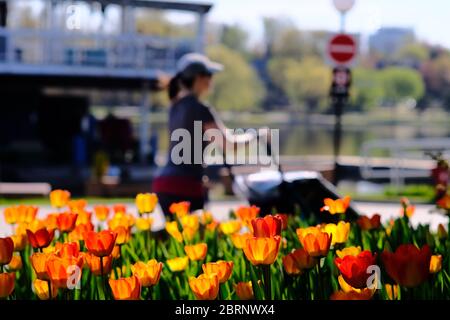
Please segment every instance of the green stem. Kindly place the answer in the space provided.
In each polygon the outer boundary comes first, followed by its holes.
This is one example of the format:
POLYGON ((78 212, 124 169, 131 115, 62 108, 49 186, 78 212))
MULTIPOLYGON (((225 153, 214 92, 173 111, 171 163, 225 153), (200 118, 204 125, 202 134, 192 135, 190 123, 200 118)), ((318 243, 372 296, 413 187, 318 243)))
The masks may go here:
POLYGON ((264 265, 263 268, 264 283, 265 289, 265 299, 268 300, 272 300, 272 296, 271 279, 270 265, 264 265))

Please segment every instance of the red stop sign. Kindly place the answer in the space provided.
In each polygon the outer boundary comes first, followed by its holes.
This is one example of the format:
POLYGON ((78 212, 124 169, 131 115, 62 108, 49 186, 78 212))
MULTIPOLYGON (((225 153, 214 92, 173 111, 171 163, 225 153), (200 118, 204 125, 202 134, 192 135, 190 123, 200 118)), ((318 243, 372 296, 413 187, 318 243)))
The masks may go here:
POLYGON ((345 34, 339 34, 330 39, 327 50, 330 57, 334 63, 339 64, 347 64, 353 60, 357 52, 357 47, 356 42, 353 37, 345 34))

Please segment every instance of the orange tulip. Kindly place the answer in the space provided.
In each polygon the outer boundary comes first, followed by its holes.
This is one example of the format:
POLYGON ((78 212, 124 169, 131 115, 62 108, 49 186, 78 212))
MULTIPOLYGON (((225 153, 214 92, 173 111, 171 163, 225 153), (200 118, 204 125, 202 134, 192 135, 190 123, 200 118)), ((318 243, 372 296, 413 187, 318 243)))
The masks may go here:
POLYGON ((77 242, 83 240, 84 242, 84 239, 87 233, 94 230, 94 227, 92 223, 87 223, 89 224, 83 224, 77 225, 73 231, 69 233, 69 241, 73 242, 77 242))
POLYGON ((289 255, 284 256, 282 260, 284 268, 287 274, 292 276, 299 275, 302 273, 302 270, 299 268, 298 267, 292 254, 293 253, 287 254, 289 255))
POLYGON ((15 273, 0 273, 0 298, 5 298, 12 294, 14 290, 15 282, 15 273))
POLYGON ((185 227, 183 230, 182 235, 186 242, 187 241, 192 241, 197 233, 197 230, 194 229, 189 227, 185 227))
POLYGON ((401 245, 396 249, 395 253, 384 251, 382 254, 382 259, 386 269, 386 271, 391 278, 396 281, 399 285, 412 288, 417 286, 426 281, 429 275, 430 268, 431 254, 430 248, 426 245, 419 249, 415 246, 411 244, 407 244, 405 245, 401 245))
POLYGON ((415 210, 415 206, 411 204, 408 198, 405 197, 401 199, 401 207, 402 205, 401 212, 400 212, 402 216, 406 216, 405 215, 409 218, 411 218, 414 214, 415 210))
POLYGON ((11 260, 8 266, 8 269, 11 271, 17 271, 22 269, 23 265, 22 260, 20 255, 13 255, 11 260))
POLYGON ((117 245, 115 245, 111 254, 111 255, 113 259, 117 259, 120 258, 121 254, 121 246, 117 245))
POLYGON ((246 246, 243 248, 246 258, 254 265, 269 265, 274 263, 277 257, 281 240, 280 236, 276 236, 272 238, 258 238, 254 237, 247 240, 246 246))
POLYGON ((240 300, 250 300, 254 299, 254 295, 251 281, 247 282, 240 282, 235 285, 236 294, 240 300))
POLYGON ((15 213, 16 222, 19 223, 30 223, 35 220, 38 211, 38 207, 24 205, 20 205, 16 207, 14 207, 15 213))
POLYGON ((76 226, 81 225, 88 224, 92 223, 91 222, 92 213, 84 210, 80 210, 80 211, 76 213, 78 213, 78 217, 76 220, 76 226))
MULTIPOLYGON (((63 258, 55 255, 50 255, 47 261, 46 266, 46 270, 47 274, 53 285, 57 288, 68 288, 68 282, 69 278, 77 274, 75 269, 70 270, 70 267, 75 266, 81 270, 83 266, 84 262, 83 255, 76 258, 72 257, 68 258, 67 257, 63 258)), ((77 276, 81 277, 81 273, 77 276)), ((74 280, 78 281, 81 279, 76 279, 74 280)))
POLYGON ((108 218, 110 210, 109 207, 102 205, 98 205, 94 206, 94 211, 96 218, 100 221, 104 221, 108 218))
POLYGON ((122 245, 126 243, 130 240, 131 236, 131 232, 130 228, 122 226, 119 226, 112 230, 111 231, 115 233, 116 233, 116 245, 122 245))
POLYGON ((49 213, 43 222, 47 229, 57 229, 58 227, 58 218, 59 214, 57 213, 51 213, 50 215, 49 213))
POLYGON ((344 214, 347 210, 350 204, 351 198, 347 196, 342 199, 332 200, 334 199, 328 198, 324 199, 324 207, 320 210, 323 211, 328 211, 331 215, 340 214, 344 214))
POLYGON ((436 203, 439 208, 446 210, 450 210, 450 196, 449 194, 445 194, 444 196, 439 199, 436 203))
POLYGON ((69 191, 65 190, 61 190, 57 189, 59 190, 53 190, 50 194, 50 201, 52 206, 56 208, 61 208, 67 205, 70 199, 71 195, 69 191))
POLYGON ((159 262, 153 258, 146 263, 140 261, 131 266, 132 274, 137 277, 142 287, 146 287, 155 286, 158 282, 160 278, 161 272, 163 267, 163 263, 159 262))
MULTIPOLYGON (((40 300, 48 300, 50 299, 49 288, 49 284, 48 282, 44 280, 37 279, 33 281, 33 290, 40 300)), ((52 291, 52 299, 56 298, 59 289, 55 288, 52 291)))
POLYGON ((298 238, 299 238, 300 242, 309 255, 313 257, 323 257, 327 255, 331 244, 332 236, 325 232, 323 232, 317 227, 309 227, 307 228, 300 228, 296 230, 298 238))
POLYGON ((44 280, 48 280, 48 277, 46 268, 46 264, 49 258, 50 258, 50 254, 44 253, 33 253, 30 259, 31 263, 31 264, 35 272, 38 279, 44 280))
POLYGON ((113 206, 113 210, 115 214, 122 213, 120 214, 125 214, 127 210, 125 205, 121 204, 116 204, 113 206))
POLYGON ((205 211, 201 214, 200 219, 200 221, 202 225, 207 225, 213 222, 214 220, 212 213, 207 211, 205 211))
POLYGON ((229 221, 220 223, 219 227, 221 232, 226 235, 230 235, 239 232, 242 227, 242 225, 241 221, 237 220, 233 220, 229 221))
POLYGON ((136 276, 125 278, 121 278, 116 280, 112 279, 109 279, 109 283, 115 300, 139 300, 140 298, 141 284, 136 276))
POLYGON ((85 256, 85 260, 88 267, 92 273, 96 276, 101 276, 103 270, 103 275, 110 273, 112 268, 112 263, 113 259, 111 255, 102 257, 102 259, 88 252, 85 256), (102 267, 101 265, 102 262, 102 267))
POLYGON ((231 235, 231 239, 234 246, 238 249, 243 249, 246 244, 247 240, 248 239, 253 237, 254 236, 250 233, 238 234, 240 233, 235 233, 231 235))
POLYGON ((109 229, 113 230, 120 226, 128 228, 130 228, 134 225, 135 221, 135 219, 132 215, 124 213, 116 213, 111 220, 108 221, 108 223, 109 229))
POLYGON ((199 243, 201 244, 191 245, 187 245, 184 247, 184 251, 191 261, 197 261, 205 259, 207 252, 207 244, 205 243, 199 243))
POLYGON ((251 206, 244 206, 240 207, 235 211, 236 215, 245 225, 250 226, 251 220, 256 219, 259 214, 260 210, 261 209, 253 205, 251 206))
POLYGON ((136 196, 136 198, 135 203, 138 210, 139 214, 152 213, 157 205, 158 201, 157 195, 153 193, 147 193, 145 194, 141 193, 136 196))
POLYGON ((262 218, 258 218, 251 220, 251 224, 254 237, 272 237, 281 235, 282 224, 282 220, 273 216, 269 215, 262 218))
POLYGON ((42 228, 34 232, 28 229, 26 230, 28 237, 29 242, 32 246, 32 247, 36 249, 40 249, 48 247, 52 241, 54 236, 54 230, 50 230, 50 231, 45 228, 42 228))
POLYGON ((433 255, 431 256, 430 265, 430 273, 434 274, 439 272, 442 268, 442 256, 440 255, 433 255))
POLYGON ((0 238, 0 266, 6 265, 9 264, 12 258, 14 249, 14 244, 13 240, 9 237, 5 237, 7 238, 0 238))
POLYGON ((180 218, 188 214, 190 209, 190 202, 184 201, 185 202, 173 203, 169 208, 169 212, 176 215, 179 219, 180 218))
POLYGON ((78 242, 62 243, 58 242, 55 246, 55 252, 59 257, 64 258, 69 258, 78 257, 80 254, 80 249, 79 244, 78 242))
POLYGON ((371 230, 380 228, 381 224, 381 216, 378 214, 376 214, 369 218, 366 216, 361 216, 357 221, 358 226, 363 230, 371 230))
POLYGON ((216 300, 219 290, 219 277, 215 274, 211 275, 203 274, 197 277, 189 277, 189 285, 196 298, 199 300, 216 300))
POLYGON ((80 213, 84 211, 87 205, 87 201, 84 199, 79 199, 77 200, 71 200, 68 202, 68 206, 71 212, 78 213, 80 213))
POLYGON ((25 248, 27 244, 27 241, 28 239, 26 234, 15 234, 17 235, 12 235, 11 238, 13 240, 14 244, 14 251, 23 251, 25 248))
POLYGON ((75 227, 78 216, 78 214, 72 213, 62 213, 57 216, 57 225, 58 229, 62 232, 68 232, 72 231, 75 227))
POLYGON ((218 262, 213 262, 207 263, 202 265, 202 269, 205 274, 211 275, 213 274, 217 274, 219 281, 219 283, 225 283, 230 277, 232 273, 234 263, 231 261, 216 261, 218 262))
POLYGON ((304 270, 313 268, 318 263, 317 259, 309 255, 305 249, 304 248, 300 248, 293 251, 291 254, 297 266, 300 270, 304 270))
POLYGON ((12 225, 16 224, 18 221, 18 212, 16 207, 8 207, 4 209, 4 218, 6 223, 12 225))
POLYGON ((110 255, 114 247, 117 235, 113 231, 103 230, 105 231, 97 232, 91 231, 86 234, 85 239, 85 244, 89 252, 99 257, 104 257, 110 255))

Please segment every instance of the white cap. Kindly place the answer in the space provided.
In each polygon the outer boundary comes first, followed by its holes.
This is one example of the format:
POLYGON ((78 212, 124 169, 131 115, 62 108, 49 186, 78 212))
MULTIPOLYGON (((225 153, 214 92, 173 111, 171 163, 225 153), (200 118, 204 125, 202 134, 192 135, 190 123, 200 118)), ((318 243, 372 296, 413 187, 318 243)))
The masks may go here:
POLYGON ((221 71, 225 68, 222 64, 215 62, 211 61, 207 56, 197 53, 188 53, 181 57, 177 64, 177 72, 183 72, 190 68, 189 67, 193 66, 197 67, 195 69, 201 70, 204 69, 204 71, 213 74, 221 71))

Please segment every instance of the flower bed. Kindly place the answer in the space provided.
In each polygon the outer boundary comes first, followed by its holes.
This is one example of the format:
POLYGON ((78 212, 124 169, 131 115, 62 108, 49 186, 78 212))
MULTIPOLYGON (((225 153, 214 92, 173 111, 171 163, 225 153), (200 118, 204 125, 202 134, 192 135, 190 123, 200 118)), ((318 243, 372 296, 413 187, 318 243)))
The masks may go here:
MULTIPOLYGON (((122 205, 99 205, 89 208, 85 200, 70 200, 70 192, 56 189, 49 197, 55 211, 42 220, 36 218, 38 207, 23 205, 7 207, 4 211, 4 218, 13 231, 10 237, 0 238, 0 299, 59 299, 92 300, 115 299, 188 299, 211 300, 217 299, 266 300, 272 299, 319 300, 331 299, 340 300, 376 299, 387 300, 416 299, 441 299, 450 297, 450 262, 448 255, 450 244, 446 229, 441 224, 437 233, 432 233, 428 226, 411 227, 409 220, 415 209, 405 198, 401 201, 399 217, 383 227, 379 215, 363 216, 354 222, 346 221, 345 212, 350 202, 349 198, 335 200, 325 199, 323 210, 306 219, 299 215, 278 214, 260 217, 258 207, 241 207, 231 214, 231 220, 218 223, 210 212, 190 213, 188 202, 173 204, 170 209, 170 218, 163 232, 152 233, 153 212, 158 200, 154 194, 139 194, 136 198, 137 216, 133 215, 122 205), (340 217, 338 223, 318 224, 317 218, 328 216, 340 217), (91 223, 94 214, 98 223, 91 223)), ((449 207, 450 201, 443 200, 438 204, 442 209, 449 207)))

